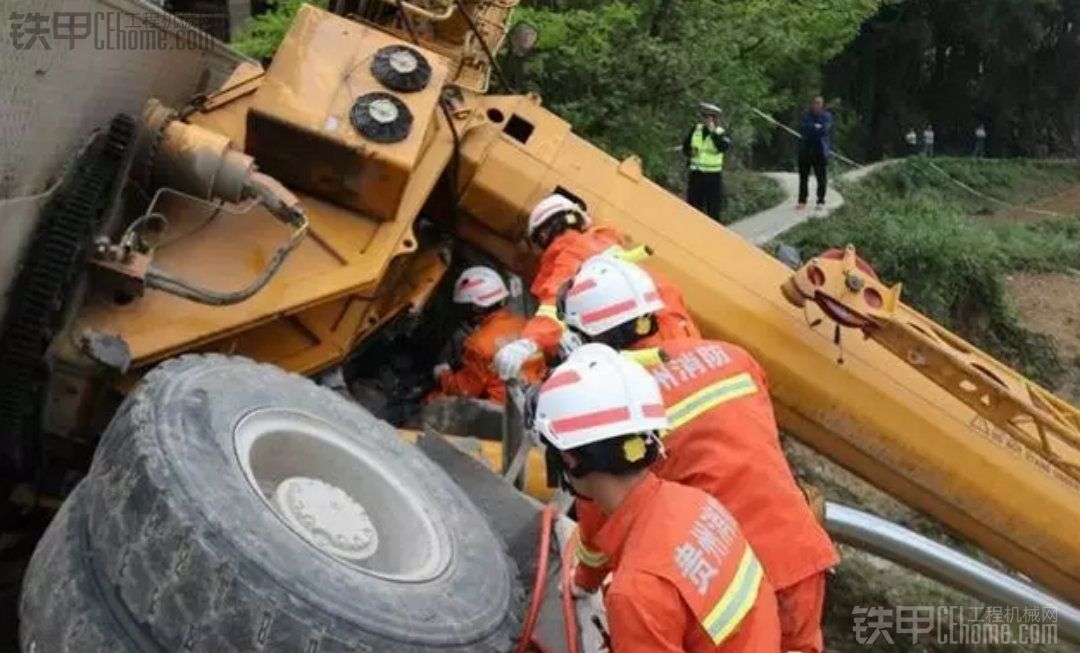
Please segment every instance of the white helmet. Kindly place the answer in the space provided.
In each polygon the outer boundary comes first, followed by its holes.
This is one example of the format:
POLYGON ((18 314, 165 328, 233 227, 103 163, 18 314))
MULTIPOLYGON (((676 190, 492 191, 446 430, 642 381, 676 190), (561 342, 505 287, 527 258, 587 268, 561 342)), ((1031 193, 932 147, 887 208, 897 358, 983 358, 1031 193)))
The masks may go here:
POLYGON ((574 278, 565 295, 562 319, 566 324, 590 336, 596 336, 644 315, 661 311, 665 307, 656 286, 651 277, 641 268, 636 265, 602 253, 587 260, 574 278))
POLYGON ((509 293, 503 280, 497 272, 490 268, 483 266, 474 266, 463 271, 455 283, 453 299, 456 304, 469 304, 483 308, 489 307, 507 298, 509 293))
POLYGON ((541 387, 535 411, 534 428, 550 444, 560 451, 570 450, 593 443, 632 434, 667 429, 668 423, 659 385, 644 368, 604 344, 586 344, 574 351, 566 361, 558 367, 541 387))
POLYGON ((554 193, 537 203, 531 212, 528 221, 527 236, 532 239, 536 231, 556 216, 563 213, 570 212, 580 217, 582 221, 582 227, 587 227, 591 225, 592 221, 591 217, 576 203, 562 194, 554 193))

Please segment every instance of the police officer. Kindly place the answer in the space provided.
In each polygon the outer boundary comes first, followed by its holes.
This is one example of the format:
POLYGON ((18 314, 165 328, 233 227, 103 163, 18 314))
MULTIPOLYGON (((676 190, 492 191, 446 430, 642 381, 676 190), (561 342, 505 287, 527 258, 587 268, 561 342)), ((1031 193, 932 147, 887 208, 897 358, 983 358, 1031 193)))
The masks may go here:
POLYGON ((700 120, 688 133, 683 144, 683 153, 688 161, 689 171, 687 198, 688 203, 718 222, 725 203, 723 179, 725 152, 729 150, 733 142, 719 122, 723 111, 714 104, 700 103, 700 120))

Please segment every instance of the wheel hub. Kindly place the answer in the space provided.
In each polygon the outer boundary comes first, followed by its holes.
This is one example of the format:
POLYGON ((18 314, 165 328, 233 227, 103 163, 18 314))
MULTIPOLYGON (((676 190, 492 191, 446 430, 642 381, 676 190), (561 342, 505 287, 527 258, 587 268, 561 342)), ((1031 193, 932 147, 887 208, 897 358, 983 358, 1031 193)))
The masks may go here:
POLYGON ((376 553, 379 543, 377 530, 364 507, 340 488, 318 479, 302 477, 294 477, 281 482, 274 492, 273 500, 281 516, 302 536, 317 547, 334 556, 353 561, 363 561, 376 553))
POLYGON ((396 464, 393 450, 377 441, 388 434, 364 434, 301 411, 277 408, 260 408, 247 413, 234 427, 234 446, 239 463, 250 486, 285 531, 311 549, 345 567, 368 574, 405 582, 422 582, 440 576, 450 563, 452 543, 439 513, 425 505, 430 500, 406 477, 410 468, 396 464))

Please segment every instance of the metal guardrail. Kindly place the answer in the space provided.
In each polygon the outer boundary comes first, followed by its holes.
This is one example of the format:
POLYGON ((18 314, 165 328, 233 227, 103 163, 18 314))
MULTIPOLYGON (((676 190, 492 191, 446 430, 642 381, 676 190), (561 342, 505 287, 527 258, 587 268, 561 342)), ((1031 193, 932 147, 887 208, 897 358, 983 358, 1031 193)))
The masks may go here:
POLYGON ((871 514, 832 502, 826 504, 826 528, 837 540, 914 570, 928 577, 957 589, 988 603, 1021 607, 1038 606, 1056 611, 1058 633, 1067 640, 1080 643, 1080 609, 1026 582, 992 568, 957 551, 903 527, 871 514))

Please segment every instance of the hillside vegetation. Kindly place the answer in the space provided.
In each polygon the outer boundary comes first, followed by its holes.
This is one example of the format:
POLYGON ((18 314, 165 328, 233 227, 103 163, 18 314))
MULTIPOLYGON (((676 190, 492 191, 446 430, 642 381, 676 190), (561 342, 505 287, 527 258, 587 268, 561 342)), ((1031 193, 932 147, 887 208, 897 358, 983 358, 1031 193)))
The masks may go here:
MULTIPOLYGON (((1038 222, 988 220, 1003 208, 995 202, 967 193, 918 157, 884 169, 843 190, 848 203, 828 220, 812 221, 790 231, 779 239, 798 248, 806 256, 851 242, 887 282, 903 281, 905 301, 1041 382, 1054 386, 1066 365, 1046 338, 1023 328, 1003 289, 1007 274, 1023 271, 1062 272, 1080 269, 1080 216, 1046 217, 1038 222)), ((1080 183, 1080 164, 1015 160, 974 162, 964 159, 934 159, 935 164, 953 178, 982 193, 1017 204, 1036 204, 1080 183)))
MULTIPOLYGON (((917 158, 894 164, 842 189, 847 203, 829 219, 807 222, 777 239, 799 247, 804 257, 852 242, 887 282, 903 281, 905 301, 1055 389, 1077 362, 1054 347, 1049 338, 1025 329, 1005 290, 1012 276, 1068 275, 1070 267, 1080 269, 1080 215, 1049 216, 1010 209, 960 189, 949 177, 985 194, 1017 204, 1034 205, 1050 204, 1080 184, 1080 164, 1026 161, 932 160, 948 177, 917 158)), ((893 642, 856 643, 853 632, 853 611, 860 606, 957 606, 971 612, 983 603, 911 571, 851 547, 841 546, 842 562, 829 582, 825 627, 829 649, 843 653, 901 651, 909 653, 934 653, 945 650, 961 653, 1004 653, 1019 649, 1012 644, 939 644, 934 637, 898 638, 893 642)), ((1000 565, 933 520, 907 507, 789 437, 784 443, 788 457, 800 478, 821 488, 830 500, 869 511, 996 566, 1000 565)), ((1024 645, 1022 649, 1034 653, 1060 653, 1075 650, 1070 644, 1024 645)), ((1042 304, 1055 304, 1055 298, 1042 298, 1042 304)))

